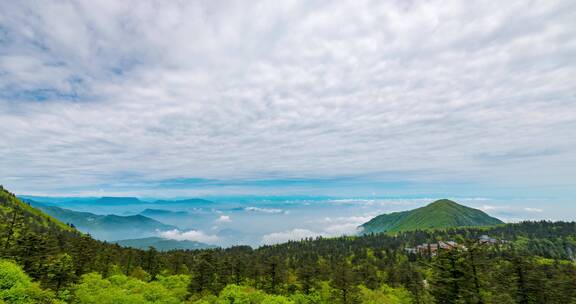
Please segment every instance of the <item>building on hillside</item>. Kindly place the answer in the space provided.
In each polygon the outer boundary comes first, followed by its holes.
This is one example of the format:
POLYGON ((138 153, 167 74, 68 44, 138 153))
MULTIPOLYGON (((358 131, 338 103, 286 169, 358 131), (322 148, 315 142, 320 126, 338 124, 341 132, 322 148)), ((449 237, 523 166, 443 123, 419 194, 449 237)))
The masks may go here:
POLYGON ((431 254, 429 255, 435 256, 439 250, 445 250, 462 249, 466 249, 465 247, 453 241, 439 241, 436 243, 424 243, 420 245, 419 245, 415 248, 416 252, 420 253, 421 254, 431 254))
POLYGON ((481 235, 478 241, 479 244, 485 244, 492 245, 502 243, 506 242, 505 241, 501 241, 497 239, 489 237, 488 235, 481 235))
MULTIPOLYGON (((456 249, 467 250, 466 246, 457 243, 453 241, 439 241, 436 243, 424 243, 413 248, 404 248, 404 251, 410 254, 429 254, 435 256, 439 250, 451 250, 456 249)), ((493 245, 506 243, 506 240, 499 240, 495 238, 490 237, 487 235, 483 235, 478 238, 478 243, 481 244, 493 245)))
POLYGON ((406 247, 405 249, 404 247, 404 251, 407 253, 411 254, 415 254, 417 253, 417 249, 412 247, 406 247))

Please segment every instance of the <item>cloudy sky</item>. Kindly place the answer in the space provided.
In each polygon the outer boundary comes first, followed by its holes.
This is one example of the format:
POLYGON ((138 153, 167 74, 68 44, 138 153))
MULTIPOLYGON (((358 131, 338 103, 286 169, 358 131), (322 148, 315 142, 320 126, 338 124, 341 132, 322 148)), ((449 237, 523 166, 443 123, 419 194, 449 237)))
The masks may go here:
POLYGON ((19 194, 182 196, 230 194, 369 196, 412 196, 427 195, 576 198, 576 2, 571 0, 515 1, 77 1, 53 1, 0 1, 0 183, 19 194))

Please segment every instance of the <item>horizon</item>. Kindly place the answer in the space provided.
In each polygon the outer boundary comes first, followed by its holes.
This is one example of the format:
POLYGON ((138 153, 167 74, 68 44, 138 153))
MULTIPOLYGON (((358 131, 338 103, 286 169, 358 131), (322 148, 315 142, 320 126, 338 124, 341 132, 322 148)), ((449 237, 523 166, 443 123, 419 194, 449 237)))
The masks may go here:
MULTIPOLYGON (((464 206, 480 210, 507 223, 512 223, 524 221, 545 220, 576 221, 573 215, 567 214, 560 207, 570 201, 547 198, 527 197, 492 197, 420 196, 390 197, 380 196, 364 197, 308 196, 304 195, 298 196, 229 195, 223 196, 203 196, 169 197, 162 196, 152 197, 124 196, 43 196, 16 194, 20 198, 31 199, 38 202, 49 203, 53 205, 76 210, 75 204, 65 205, 71 202, 89 202, 101 199, 136 199, 143 205, 131 204, 134 210, 154 209, 156 208, 163 209, 161 205, 153 205, 158 202, 167 202, 198 199, 225 205, 246 206, 264 204, 269 207, 273 208, 288 204, 292 207, 300 208, 314 203, 331 205, 336 208, 341 205, 359 206, 359 210, 351 210, 350 218, 371 216, 375 216, 379 214, 406 211, 425 206, 439 200, 447 199, 464 206), (366 206, 381 206, 367 213, 366 206), (546 207, 541 206, 546 203, 546 207)), ((82 210, 98 210, 97 214, 115 214, 122 215, 109 206, 104 205, 92 204, 82 210)), ((173 211, 185 210, 195 206, 192 202, 190 205, 167 208, 173 211)), ((216 206, 212 212, 217 215, 216 219, 224 212, 216 206)))

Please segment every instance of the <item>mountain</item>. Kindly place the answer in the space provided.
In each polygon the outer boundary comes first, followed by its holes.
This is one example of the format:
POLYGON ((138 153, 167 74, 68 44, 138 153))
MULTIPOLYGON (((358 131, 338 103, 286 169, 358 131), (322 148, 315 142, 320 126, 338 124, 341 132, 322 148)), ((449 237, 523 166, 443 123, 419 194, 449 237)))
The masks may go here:
POLYGON ((65 202, 70 201, 93 201, 99 198, 97 197, 65 197, 47 196, 43 196, 23 195, 17 195, 18 198, 24 201, 27 200, 33 200, 35 201, 49 204, 65 202))
POLYGON ((181 241, 156 237, 146 237, 148 238, 132 239, 128 239, 124 240, 114 241, 114 243, 118 244, 124 247, 130 247, 140 249, 148 249, 149 247, 153 247, 159 251, 166 251, 180 249, 186 250, 190 250, 212 248, 216 248, 216 246, 194 241, 183 240, 181 241))
POLYGON ((165 223, 170 223, 176 226, 183 226, 184 227, 190 224, 190 220, 189 213, 185 211, 174 211, 162 209, 156 209, 148 208, 139 213, 139 215, 145 216, 156 220, 165 223))
POLYGON ((86 205, 86 204, 94 206, 117 206, 136 205, 147 204, 148 202, 139 199, 134 197, 99 197, 101 198, 89 199, 85 199, 69 200, 58 202, 59 204, 70 205, 86 205))
POLYGON ((420 229, 443 228, 465 226, 485 226, 503 224, 501 220, 490 216, 480 210, 464 206, 447 199, 442 199, 434 202, 424 207, 418 208, 413 210, 380 215, 360 226, 363 230, 363 234, 385 232, 394 232, 420 229))
POLYGON ((148 217, 141 215, 124 216, 114 215, 99 215, 88 212, 81 212, 48 205, 29 200, 26 201, 31 205, 43 211, 47 214, 63 222, 72 224, 79 230, 90 234, 99 239, 108 240, 115 240, 128 237, 140 237, 154 235, 157 230, 169 230, 176 229, 177 227, 165 224, 148 217))
POLYGON ((101 197, 93 202, 94 204, 103 205, 123 205, 138 204, 142 204, 147 202, 142 201, 137 198, 133 197, 101 197))
POLYGON ((203 206, 216 204, 215 202, 208 200, 196 198, 176 200, 144 200, 134 197, 48 197, 36 196, 22 195, 18 197, 25 201, 30 201, 28 200, 39 202, 46 205, 50 205, 73 209, 74 206, 83 206, 87 205, 95 207, 98 206, 105 207, 128 206, 138 205, 145 206, 168 205, 178 205, 203 206))
POLYGON ((150 209, 146 209, 139 213, 141 215, 153 218, 154 217, 158 217, 177 216, 187 216, 189 212, 183 211, 175 211, 160 209, 152 209, 148 208, 150 209))
POLYGON ((134 197, 101 197, 97 198, 89 197, 51 197, 29 196, 23 196, 25 195, 17 197, 23 201, 45 206, 54 206, 62 208, 73 209, 95 208, 102 207, 106 208, 113 207, 143 205, 150 204, 150 202, 144 201, 134 197))
POLYGON ((157 200, 153 202, 153 204, 164 205, 176 205, 174 204, 183 205, 212 205, 216 203, 214 202, 209 200, 194 198, 190 199, 174 200, 157 200))

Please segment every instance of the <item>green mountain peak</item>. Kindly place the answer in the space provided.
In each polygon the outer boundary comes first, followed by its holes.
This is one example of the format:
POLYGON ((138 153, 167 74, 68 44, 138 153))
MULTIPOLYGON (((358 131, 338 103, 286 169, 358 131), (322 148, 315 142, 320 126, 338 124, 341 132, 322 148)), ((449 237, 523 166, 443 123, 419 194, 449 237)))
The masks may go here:
POLYGON ((439 199, 429 204, 428 206, 453 206, 455 205, 462 206, 457 203, 449 199, 439 199))
POLYGON ((500 220, 490 216, 480 210, 464 206, 448 199, 441 199, 431 203, 426 206, 412 210, 379 215, 361 226, 364 233, 396 232, 422 229, 445 228, 465 226, 486 226, 500 224, 504 223, 500 220))

